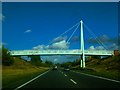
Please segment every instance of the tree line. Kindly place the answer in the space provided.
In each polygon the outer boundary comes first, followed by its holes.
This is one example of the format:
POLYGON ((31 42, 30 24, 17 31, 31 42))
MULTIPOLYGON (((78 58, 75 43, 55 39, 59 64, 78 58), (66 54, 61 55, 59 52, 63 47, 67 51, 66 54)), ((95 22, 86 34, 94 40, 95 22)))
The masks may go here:
MULTIPOLYGON (((13 56, 10 55, 9 49, 5 48, 3 44, 2 46, 2 65, 8 66, 13 65, 13 64, 15 61, 13 57, 13 56)), ((54 64, 50 61, 48 61, 46 60, 44 64, 43 62, 40 57, 41 56, 28 56, 32 59, 28 62, 32 64, 32 65, 39 66, 51 66, 54 64)), ((20 58, 20 57, 19 56, 19 58, 20 58)))

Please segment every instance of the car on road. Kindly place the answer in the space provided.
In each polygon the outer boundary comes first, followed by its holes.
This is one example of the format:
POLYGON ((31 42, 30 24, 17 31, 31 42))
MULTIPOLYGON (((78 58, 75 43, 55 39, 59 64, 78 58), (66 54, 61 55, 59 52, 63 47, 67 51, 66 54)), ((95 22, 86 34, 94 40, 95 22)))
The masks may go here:
POLYGON ((70 68, 68 67, 64 67, 64 71, 70 71, 70 68))
POLYGON ((57 70, 57 66, 53 66, 53 70, 57 70))

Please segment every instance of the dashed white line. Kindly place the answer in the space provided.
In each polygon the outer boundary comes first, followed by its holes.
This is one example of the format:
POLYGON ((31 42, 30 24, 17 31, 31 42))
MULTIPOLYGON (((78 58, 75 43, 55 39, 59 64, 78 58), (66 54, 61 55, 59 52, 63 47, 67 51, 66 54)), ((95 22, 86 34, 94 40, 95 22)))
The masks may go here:
POLYGON ((63 75, 68 76, 66 74, 63 75))
POLYGON ((50 70, 47 71, 41 74, 27 82, 21 85, 15 89, 13 90, 17 90, 21 88, 31 82, 38 78, 46 73, 50 71, 50 70))
POLYGON ((70 81, 71 81, 75 84, 77 84, 74 80, 70 79, 70 81))

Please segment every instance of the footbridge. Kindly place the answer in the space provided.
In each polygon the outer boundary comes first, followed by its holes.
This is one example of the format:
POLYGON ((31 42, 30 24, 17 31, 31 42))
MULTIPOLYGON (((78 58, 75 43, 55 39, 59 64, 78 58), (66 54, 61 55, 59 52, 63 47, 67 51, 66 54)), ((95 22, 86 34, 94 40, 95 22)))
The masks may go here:
MULTIPOLYGON (((9 53, 13 56, 25 56, 28 55, 26 56, 33 55, 82 55, 82 51, 80 50, 17 50, 19 51, 15 50, 17 51, 12 51, 9 53)), ((114 51, 100 50, 84 50, 84 54, 85 56, 89 56, 90 54, 90 56, 94 55, 109 56, 114 55, 114 51)))
MULTIPOLYGON (((80 55, 81 57, 81 67, 85 68, 85 56, 92 55, 90 56, 95 55, 106 56, 110 56, 114 55, 114 51, 106 50, 85 50, 84 47, 84 41, 83 26, 83 21, 82 20, 80 21, 75 25, 71 28, 69 29, 71 29, 76 26, 77 26, 75 30, 70 37, 67 42, 69 41, 79 26, 80 26, 80 42, 81 48, 80 49, 70 50, 62 50, 64 49, 60 50, 62 49, 58 50, 51 50, 53 49, 47 50, 14 50, 10 51, 10 54, 13 56, 22 56, 37 55, 80 55)), ((98 39, 99 43, 101 43, 100 40, 99 41, 98 39)), ((69 31, 71 30, 66 31, 65 33, 69 31)), ((103 43, 102 46, 104 46, 103 43)))

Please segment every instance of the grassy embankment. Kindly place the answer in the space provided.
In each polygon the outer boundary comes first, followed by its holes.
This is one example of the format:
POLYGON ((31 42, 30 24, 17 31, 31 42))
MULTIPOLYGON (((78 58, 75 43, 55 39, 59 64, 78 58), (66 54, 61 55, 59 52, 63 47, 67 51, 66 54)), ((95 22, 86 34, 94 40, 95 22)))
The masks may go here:
MULTIPOLYGON (((114 57, 110 57, 106 59, 100 59, 102 60, 98 59, 94 59, 87 62, 86 63, 86 69, 76 70, 78 71, 89 74, 100 76, 112 79, 120 81, 120 56, 112 56, 114 57)), ((77 68, 80 66, 76 66, 77 68)))
POLYGON ((34 66, 31 64, 25 61, 18 58, 15 58, 15 61, 13 65, 11 66, 2 66, 2 87, 5 88, 15 88, 24 83, 30 80, 41 73, 42 73, 48 70, 50 68, 48 67, 38 67, 34 66))

